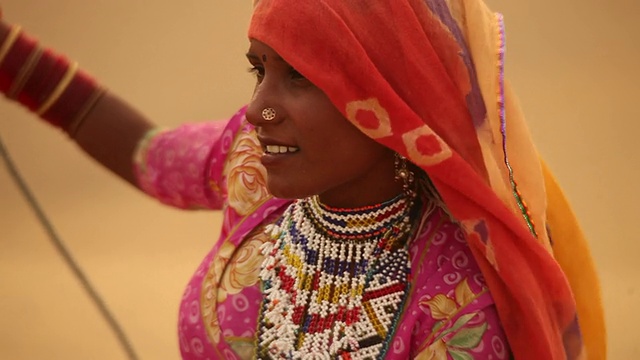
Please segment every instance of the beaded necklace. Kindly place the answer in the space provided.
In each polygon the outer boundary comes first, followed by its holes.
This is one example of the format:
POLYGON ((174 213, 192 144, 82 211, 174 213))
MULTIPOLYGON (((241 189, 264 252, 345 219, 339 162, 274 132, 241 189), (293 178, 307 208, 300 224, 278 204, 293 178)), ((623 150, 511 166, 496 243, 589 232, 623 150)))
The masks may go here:
POLYGON ((265 243, 261 249, 265 258, 260 272, 263 288, 263 302, 260 315, 256 355, 260 359, 380 359, 384 357, 398 321, 409 289, 410 266, 407 240, 411 231, 413 200, 402 195, 381 204, 354 209, 337 209, 321 204, 316 196, 293 202, 276 223, 266 228, 271 240, 265 243))

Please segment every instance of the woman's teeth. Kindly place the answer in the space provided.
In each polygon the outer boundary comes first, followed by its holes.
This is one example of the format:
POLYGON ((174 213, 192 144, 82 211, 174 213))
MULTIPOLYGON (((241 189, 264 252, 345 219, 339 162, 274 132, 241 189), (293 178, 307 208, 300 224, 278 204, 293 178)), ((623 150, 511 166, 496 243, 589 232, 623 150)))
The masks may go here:
POLYGON ((294 153, 300 150, 299 149, 298 147, 292 147, 276 145, 268 145, 266 146, 266 150, 265 152, 269 154, 277 154, 294 153))

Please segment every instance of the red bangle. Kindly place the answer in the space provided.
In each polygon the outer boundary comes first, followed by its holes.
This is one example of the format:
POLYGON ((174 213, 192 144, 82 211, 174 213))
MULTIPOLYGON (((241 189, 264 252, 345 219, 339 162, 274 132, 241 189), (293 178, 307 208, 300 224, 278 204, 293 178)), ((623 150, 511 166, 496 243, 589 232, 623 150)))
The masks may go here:
POLYGON ((71 63, 64 57, 49 50, 41 50, 36 41, 21 33, 19 27, 14 27, 0 46, 0 92, 4 93, 8 98, 16 100, 51 124, 64 130, 73 136, 88 113, 101 97, 104 91, 87 73, 78 70, 77 63, 71 63))
POLYGON ((80 116, 84 117, 88 111, 102 95, 103 91, 93 79, 83 72, 77 72, 73 77, 68 85, 56 100, 52 104, 49 108, 40 113, 43 118, 54 125, 74 133, 78 129, 71 129, 71 125, 80 121, 76 118, 80 116))
POLYGON ((12 48, 13 44, 17 39, 21 31, 21 27, 17 25, 13 26, 2 40, 0 47, 0 64, 2 63, 8 52, 12 48))
POLYGON ((36 41, 28 37, 24 34, 21 33, 9 49, 0 66, 0 91, 5 94, 9 91, 15 79, 18 75, 23 65, 27 60, 30 54, 33 52, 37 45, 36 41))
POLYGON ((26 83, 21 94, 18 95, 17 100, 28 108, 33 112, 36 112, 40 105, 44 103, 48 96, 52 93, 56 86, 62 79, 69 64, 65 59, 55 57, 50 50, 45 50, 39 62, 36 66, 30 78, 26 83))
POLYGON ((18 95, 22 90, 24 88, 25 84, 30 78, 32 74, 42 55, 42 49, 38 46, 36 46, 29 55, 26 61, 21 68, 19 72, 13 82, 9 90, 6 94, 9 99, 16 99, 18 95))

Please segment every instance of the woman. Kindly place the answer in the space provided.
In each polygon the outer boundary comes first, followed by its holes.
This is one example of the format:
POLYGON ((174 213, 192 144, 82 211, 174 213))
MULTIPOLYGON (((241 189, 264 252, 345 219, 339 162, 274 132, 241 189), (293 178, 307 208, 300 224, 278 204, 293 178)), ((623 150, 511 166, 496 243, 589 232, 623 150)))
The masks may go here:
POLYGON ((256 89, 251 103, 226 123, 191 124, 171 131, 155 131, 148 121, 66 61, 40 49, 5 25, 0 36, 0 90, 69 132, 86 151, 121 176, 162 201, 180 207, 223 208, 225 217, 221 237, 194 275, 183 298, 179 320, 182 357, 245 358, 507 358, 540 359, 604 357, 597 288, 573 280, 577 263, 587 284, 595 284, 588 253, 567 207, 533 148, 512 95, 502 81, 502 31, 500 18, 489 12, 481 2, 408 0, 390 3, 264 0, 257 2, 249 32, 251 42, 248 57, 257 75, 256 89), (547 228, 551 229, 556 247, 552 249, 547 228), (567 242, 574 252, 567 261, 567 242), (135 152, 135 168, 128 161, 135 152))

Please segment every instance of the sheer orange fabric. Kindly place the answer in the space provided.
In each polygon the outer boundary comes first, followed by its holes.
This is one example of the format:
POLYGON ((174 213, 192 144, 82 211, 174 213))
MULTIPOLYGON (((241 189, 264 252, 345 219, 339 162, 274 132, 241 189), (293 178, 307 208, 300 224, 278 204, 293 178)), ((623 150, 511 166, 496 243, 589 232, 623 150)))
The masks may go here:
POLYGON ((587 357, 580 326, 585 333, 591 358, 604 358, 604 331, 597 278, 591 275, 588 286, 567 280, 567 275, 575 277, 582 267, 589 275, 594 273, 588 250, 573 217, 548 218, 548 213, 558 214, 548 208, 547 195, 551 196, 550 205, 555 206, 560 195, 554 186, 548 194, 543 169, 515 97, 503 76, 504 36, 501 16, 490 11, 483 2, 476 0, 402 0, 394 1, 334 0, 312 1, 260 0, 256 4, 248 36, 269 45, 297 70, 325 92, 345 117, 367 135, 403 155, 426 171, 454 217, 462 224, 473 252, 485 276, 516 359, 578 359, 587 357), (556 243, 571 244, 578 242, 582 261, 578 268, 572 267, 564 245, 557 261, 547 231, 549 224, 556 243), (578 325, 578 312, 592 314, 578 325), (555 233, 555 225, 569 230, 555 233), (561 266, 574 269, 565 273, 561 266))

